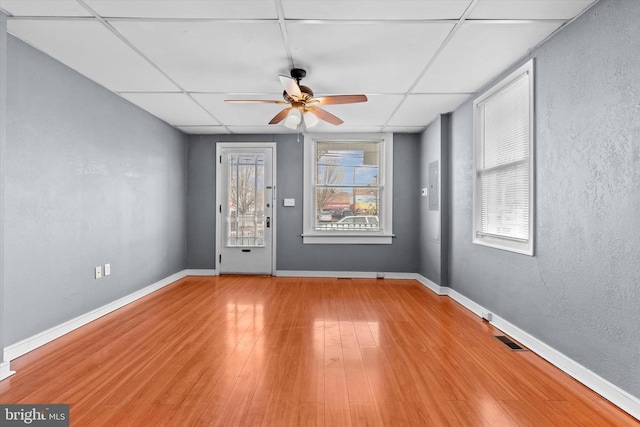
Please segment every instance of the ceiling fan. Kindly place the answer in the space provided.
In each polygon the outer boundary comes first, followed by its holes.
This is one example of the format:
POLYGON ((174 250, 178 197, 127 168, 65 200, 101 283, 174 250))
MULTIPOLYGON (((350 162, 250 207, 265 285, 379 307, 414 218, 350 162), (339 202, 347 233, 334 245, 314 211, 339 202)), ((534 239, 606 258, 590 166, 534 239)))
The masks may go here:
POLYGON ((362 94, 344 95, 336 95, 315 98, 312 90, 308 87, 300 84, 300 80, 306 76, 306 70, 298 68, 294 68, 290 71, 291 76, 280 75, 279 77, 284 89, 283 95, 284 101, 278 100, 225 100, 226 103, 243 104, 257 103, 278 104, 289 104, 290 106, 285 108, 272 118, 269 124, 276 124, 284 120, 284 126, 295 130, 303 120, 306 127, 309 128, 317 124, 319 119, 338 126, 344 122, 340 118, 317 106, 322 105, 327 105, 357 103, 367 101, 367 96, 362 94))

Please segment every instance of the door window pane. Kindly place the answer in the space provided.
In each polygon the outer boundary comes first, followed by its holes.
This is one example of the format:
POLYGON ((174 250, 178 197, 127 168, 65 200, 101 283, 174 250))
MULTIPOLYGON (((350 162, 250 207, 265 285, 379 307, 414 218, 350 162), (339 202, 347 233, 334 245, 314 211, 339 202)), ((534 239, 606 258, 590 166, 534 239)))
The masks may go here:
POLYGON ((227 225, 226 247, 261 247, 265 245, 264 236, 265 219, 264 212, 265 201, 264 194, 265 187, 264 172, 265 159, 263 154, 232 153, 228 154, 227 201, 229 207, 226 219, 227 225))

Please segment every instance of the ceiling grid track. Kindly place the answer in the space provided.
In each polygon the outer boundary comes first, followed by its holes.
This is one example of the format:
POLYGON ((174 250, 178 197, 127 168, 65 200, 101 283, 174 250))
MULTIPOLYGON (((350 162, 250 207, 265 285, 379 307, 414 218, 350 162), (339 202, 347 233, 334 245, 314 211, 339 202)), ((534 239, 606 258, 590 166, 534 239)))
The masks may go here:
POLYGON ((443 50, 466 20, 480 0, 473 0, 451 30, 432 57, 417 77, 414 82, 405 92, 401 100, 398 104, 385 123, 382 128, 383 132, 385 131, 391 121, 400 109, 411 93, 419 83, 443 50))
MULTIPOLYGON (((254 134, 291 133, 269 121, 270 107, 248 108, 226 107, 229 97, 240 103, 282 103, 275 85, 277 75, 287 77, 291 70, 303 67, 312 71, 318 95, 353 91, 369 96, 368 103, 358 108, 344 108, 332 99, 323 101, 329 106, 327 114, 341 116, 339 129, 321 121, 315 132, 423 132, 436 117, 453 111, 511 65, 531 55, 532 51, 594 5, 598 0, 557 0, 546 2, 528 1, 516 6, 511 0, 408 1, 382 0, 365 4, 360 0, 311 0, 183 1, 179 0, 111 2, 96 0, 50 0, 46 1, 0 0, 8 18, 8 33, 68 66, 179 130, 191 134, 254 134)), ((310 104, 302 112, 319 111, 318 107, 310 104)))
MULTIPOLYGON (((203 110, 208 115, 216 121, 223 128, 229 133, 233 133, 230 129, 209 111, 187 91, 170 76, 159 67, 143 53, 131 43, 104 18, 95 11, 82 0, 76 0, 79 4, 89 12, 99 22, 123 42, 129 48, 133 51, 160 73, 179 89, 180 93, 184 94, 203 110)), ((165 92, 156 92, 159 93, 167 93, 165 92)), ((175 126, 180 126, 179 124, 175 126)))
POLYGON ((288 59, 289 63, 289 69, 295 68, 295 64, 293 59, 293 55, 291 50, 290 41, 288 33, 286 26, 286 22, 282 0, 276 0, 276 6, 278 18, 278 22, 284 45, 288 59))

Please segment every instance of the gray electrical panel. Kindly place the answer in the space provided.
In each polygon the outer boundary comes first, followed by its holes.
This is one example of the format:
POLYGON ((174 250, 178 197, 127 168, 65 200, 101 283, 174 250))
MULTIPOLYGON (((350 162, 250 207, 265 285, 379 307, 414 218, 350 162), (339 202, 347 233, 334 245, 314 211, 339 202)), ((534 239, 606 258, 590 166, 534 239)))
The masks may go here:
POLYGON ((429 190, 428 194, 429 210, 439 210, 439 183, 438 161, 434 161, 429 164, 429 175, 428 173, 429 181, 429 190))

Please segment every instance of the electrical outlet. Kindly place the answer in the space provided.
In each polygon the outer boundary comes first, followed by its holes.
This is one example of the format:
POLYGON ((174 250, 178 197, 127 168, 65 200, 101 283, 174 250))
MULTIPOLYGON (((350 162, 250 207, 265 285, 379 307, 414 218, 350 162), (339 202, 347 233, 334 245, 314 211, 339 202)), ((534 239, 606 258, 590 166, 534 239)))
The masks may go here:
POLYGON ((96 268, 95 266, 95 279, 98 279, 102 277, 102 268, 101 266, 97 266, 96 268))
POLYGON ((110 264, 105 264, 104 267, 104 275, 106 276, 110 275, 111 271, 110 273, 110 264))

